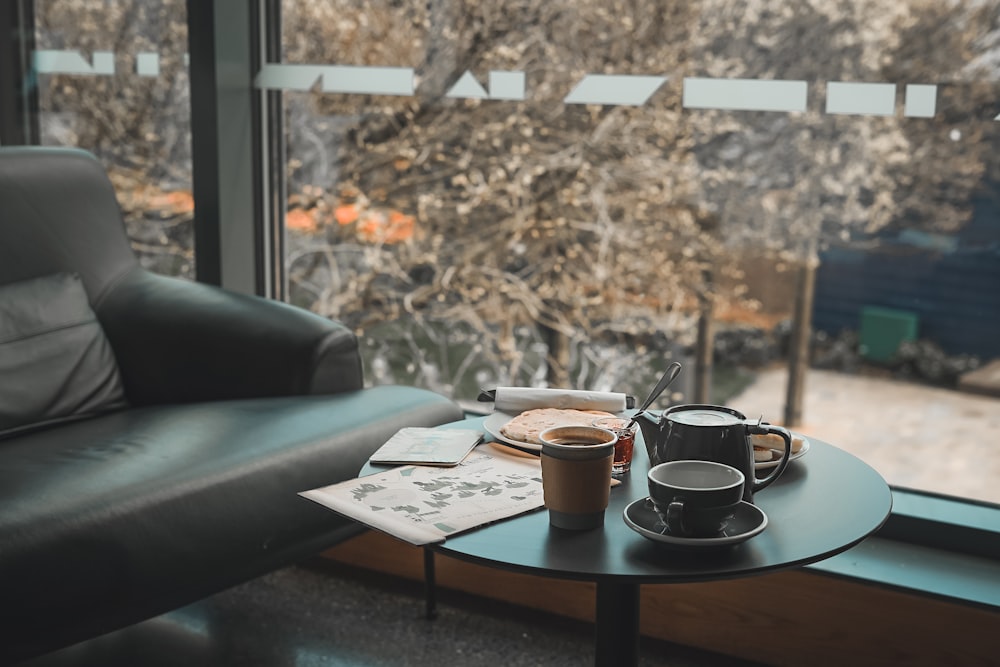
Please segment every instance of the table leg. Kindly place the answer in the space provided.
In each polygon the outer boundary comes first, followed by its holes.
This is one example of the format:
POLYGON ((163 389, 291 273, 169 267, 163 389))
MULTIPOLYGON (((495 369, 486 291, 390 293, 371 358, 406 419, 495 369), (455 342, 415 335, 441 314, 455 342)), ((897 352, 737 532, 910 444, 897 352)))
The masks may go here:
POLYGON ((640 585, 636 583, 615 583, 598 581, 596 591, 595 636, 595 666, 600 667, 621 667, 638 664, 639 654, 639 615, 640 585))
POLYGON ((423 551, 424 561, 425 593, 425 610, 426 618, 432 620, 437 617, 436 602, 436 588, 435 557, 434 553, 429 547, 424 547, 423 551))

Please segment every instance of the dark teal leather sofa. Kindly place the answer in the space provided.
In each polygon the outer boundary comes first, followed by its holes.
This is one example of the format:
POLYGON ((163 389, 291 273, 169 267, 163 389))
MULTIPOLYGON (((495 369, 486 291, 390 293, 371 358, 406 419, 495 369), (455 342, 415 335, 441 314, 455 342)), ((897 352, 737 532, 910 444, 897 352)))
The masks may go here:
POLYGON ((356 533, 359 528, 296 492, 354 477, 371 453, 401 426, 442 424, 463 417, 456 403, 429 391, 403 386, 365 387, 356 336, 340 324, 288 305, 150 273, 140 266, 126 237, 115 194, 103 168, 90 154, 70 148, 0 148, 0 665, 27 659, 142 621, 317 553, 356 533))

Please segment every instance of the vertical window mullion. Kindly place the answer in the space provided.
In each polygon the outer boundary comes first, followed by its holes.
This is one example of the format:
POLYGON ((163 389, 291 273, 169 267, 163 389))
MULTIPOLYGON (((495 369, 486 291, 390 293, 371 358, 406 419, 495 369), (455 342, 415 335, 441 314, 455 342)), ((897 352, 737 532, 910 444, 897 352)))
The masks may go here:
POLYGON ((13 0, 0 7, 0 145, 26 145, 39 143, 38 95, 31 68, 31 55, 35 48, 35 29, 33 0, 13 0))

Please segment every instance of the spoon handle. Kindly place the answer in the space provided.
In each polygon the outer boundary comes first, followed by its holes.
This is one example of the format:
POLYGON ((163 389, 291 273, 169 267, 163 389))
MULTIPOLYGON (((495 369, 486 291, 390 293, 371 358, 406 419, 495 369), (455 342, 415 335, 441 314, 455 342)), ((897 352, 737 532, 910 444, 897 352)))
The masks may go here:
POLYGON ((635 417, 645 411, 673 381, 679 373, 682 367, 680 363, 675 361, 670 364, 661 377, 653 389, 644 401, 641 407, 637 410, 630 423, 634 423, 635 417))

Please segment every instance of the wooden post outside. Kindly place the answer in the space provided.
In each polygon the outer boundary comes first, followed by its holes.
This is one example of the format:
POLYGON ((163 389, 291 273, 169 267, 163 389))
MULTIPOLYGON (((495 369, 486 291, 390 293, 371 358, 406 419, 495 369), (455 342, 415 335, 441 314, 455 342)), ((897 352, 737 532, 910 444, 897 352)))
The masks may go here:
POLYGON ((570 355, 569 336, 555 329, 539 324, 540 329, 543 335, 547 348, 546 358, 547 362, 547 381, 550 387, 569 387, 569 373, 570 355))
POLYGON ((789 362, 783 425, 787 427, 799 426, 802 422, 805 379, 809 364, 810 343, 812 330, 811 325, 817 263, 816 259, 810 258, 803 263, 798 272, 798 281, 794 306, 791 336, 789 343, 789 362))
POLYGON ((710 403, 713 365, 714 327, 714 310, 712 297, 708 296, 701 300, 697 332, 695 367, 695 381, 693 403, 710 403))

